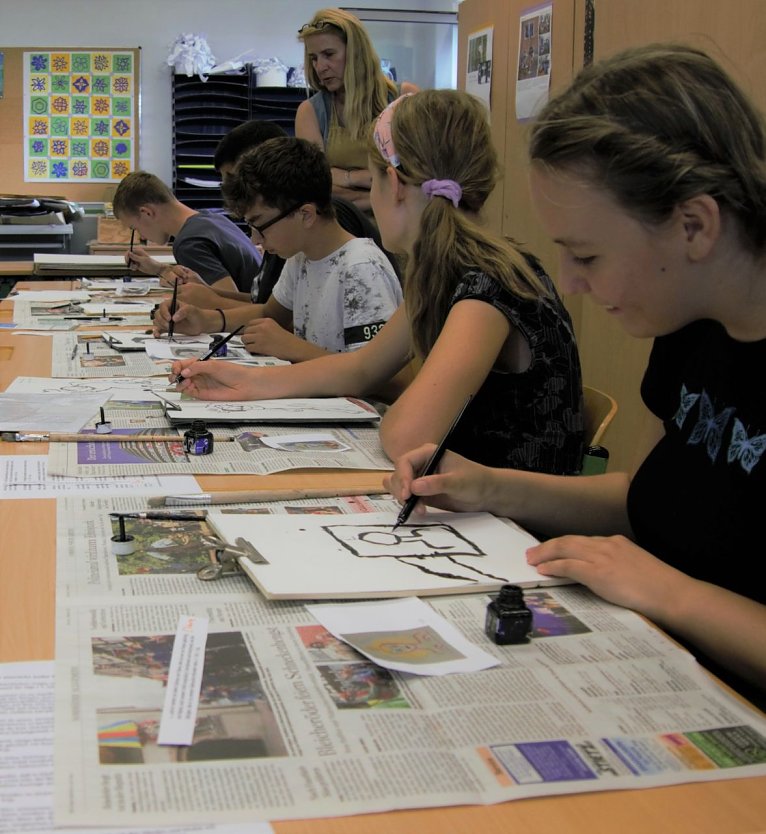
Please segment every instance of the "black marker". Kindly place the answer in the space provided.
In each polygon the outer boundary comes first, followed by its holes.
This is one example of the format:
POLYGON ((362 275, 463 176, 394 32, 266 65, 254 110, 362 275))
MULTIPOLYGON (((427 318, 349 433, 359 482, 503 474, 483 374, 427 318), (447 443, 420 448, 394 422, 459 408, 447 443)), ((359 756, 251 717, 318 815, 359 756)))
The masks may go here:
MULTIPOLYGON (((238 327, 222 339, 216 342, 207 353, 198 360, 201 362, 209 360, 223 345, 228 343, 233 337, 243 330, 245 325, 243 324, 238 327)), ((178 384, 184 379, 180 373, 173 380, 173 384, 178 384)))
MULTIPOLYGON (((425 465, 418 477, 423 477, 433 474, 437 467, 446 449, 448 444, 469 404, 474 395, 470 395, 458 413, 441 441, 425 465)), ((398 526, 406 523, 420 497, 413 494, 404 502, 392 530, 396 530, 398 526)))
POLYGON ((169 313, 170 311, 170 318, 168 328, 168 340, 169 342, 173 340, 174 328, 174 324, 173 317, 175 314, 177 306, 178 278, 176 275, 172 298, 169 313))

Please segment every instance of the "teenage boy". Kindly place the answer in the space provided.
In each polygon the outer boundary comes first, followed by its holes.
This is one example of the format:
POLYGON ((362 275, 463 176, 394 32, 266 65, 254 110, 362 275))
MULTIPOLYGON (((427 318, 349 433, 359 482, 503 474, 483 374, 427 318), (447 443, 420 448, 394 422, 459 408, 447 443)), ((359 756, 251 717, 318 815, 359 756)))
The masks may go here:
MULTIPOLYGON (((338 223, 331 202, 332 175, 322 150, 302 139, 276 138, 242 154, 233 174, 224 179, 223 192, 229 209, 246 220, 253 233, 253 240, 263 246, 265 252, 283 257, 287 261, 267 303, 208 310, 181 302, 174 317, 176 333, 217 332, 249 323, 242 339, 250 352, 276 356, 296 362, 331 353, 352 350, 371 340, 401 303, 401 288, 396 274, 382 250, 369 238, 356 238, 338 223)), ((169 320, 169 303, 164 301, 155 315, 155 331, 163 332, 169 320)))
MULTIPOLYGON (((213 291, 188 269, 181 272, 180 298, 188 304, 211 309, 235 307, 243 303, 266 303, 284 267, 284 259, 273 253, 265 253, 259 273, 255 276, 249 293, 234 292, 217 289, 213 291)), ((223 136, 217 145, 213 161, 215 169, 223 179, 232 174, 238 159, 246 151, 256 147, 268 139, 287 136, 286 132, 275 122, 253 119, 236 126, 223 136)), ((344 199, 333 196, 332 202, 336 217, 341 226, 355 237, 369 237, 382 249, 382 244, 376 227, 367 216, 352 203, 344 199)), ((163 283, 171 286, 176 275, 167 270, 163 283)), ((398 265, 394 257, 386 253, 399 277, 398 265)))
MULTIPOLYGON (((116 217, 139 233, 140 237, 163 245, 173 238, 173 254, 178 265, 194 270, 204 282, 218 289, 249 291, 254 276, 260 269, 261 257, 256 247, 234 223, 221 213, 198 212, 178 201, 169 188, 156 175, 143 171, 130 172, 120 183, 113 198, 113 210, 116 217)), ((174 267, 164 267, 150 256, 142 247, 136 247, 125 255, 128 264, 147 274, 174 273, 174 267)))

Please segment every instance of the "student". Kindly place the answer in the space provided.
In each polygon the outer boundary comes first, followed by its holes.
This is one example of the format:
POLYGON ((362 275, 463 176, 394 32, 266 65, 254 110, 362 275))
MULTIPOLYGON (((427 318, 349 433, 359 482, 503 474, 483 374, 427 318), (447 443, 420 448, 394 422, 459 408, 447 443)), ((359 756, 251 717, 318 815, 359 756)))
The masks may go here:
MULTIPOLYGON (((254 276, 249 290, 245 292, 210 288, 197 273, 187 269, 180 275, 179 296, 185 303, 212 309, 234 307, 246 303, 265 303, 282 270, 284 260, 275 255, 266 255, 262 259, 260 269, 254 276)), ((215 169, 224 179, 232 173, 239 157, 245 152, 272 138, 287 137, 286 131, 275 122, 253 119, 236 126, 223 136, 216 147, 213 162, 215 169)), ((172 286, 177 274, 167 270, 163 277, 163 284, 172 286)))
MULTIPOLYGON (((196 271, 205 282, 216 288, 234 290, 249 290, 253 277, 260 268, 260 256, 255 246, 235 224, 222 214, 197 212, 177 200, 169 188, 155 175, 142 171, 130 172, 120 183, 113 198, 113 209, 115 216, 136 231, 144 238, 163 245, 173 238, 173 254, 178 264, 196 271)), ((136 247, 126 254, 126 262, 145 273, 162 275, 164 267, 150 257, 142 247, 136 247)))
MULTIPOLYGON (((263 304, 268 300, 284 266, 285 260, 276 254, 266 252, 263 257, 261 269, 254 279, 249 293, 210 289, 193 271, 185 270, 181 277, 179 296, 185 303, 214 310, 221 306, 224 310, 251 303, 263 304)), ((254 119, 238 125, 226 134, 219 142, 214 155, 214 166, 224 179, 233 173, 237 160, 246 151, 256 147, 269 138, 287 137, 287 133, 277 123, 254 119)), ((339 197, 332 197, 332 204, 338 223, 355 237, 371 238, 381 248, 380 236, 374 224, 353 204, 339 197)), ((163 283, 172 287, 174 275, 167 271, 163 283)), ((398 266, 393 257, 386 254, 399 277, 398 266)))
POLYGON ((710 57, 691 47, 659 45, 628 51, 581 72, 571 87, 545 106, 531 131, 532 196, 546 229, 561 248, 561 279, 568 292, 587 292, 633 336, 656 339, 640 391, 654 419, 647 456, 632 478, 622 473, 566 479, 485 468, 448 453, 435 476, 415 478, 432 447, 421 447, 400 459, 389 487, 401 501, 414 493, 436 505, 459 510, 488 510, 557 537, 529 550, 528 559, 541 573, 580 581, 608 600, 640 612, 689 645, 701 659, 747 694, 766 706, 766 592, 761 578, 762 522, 766 483, 766 399, 760 377, 766 361, 766 137, 761 119, 736 85, 710 57), (758 686, 753 692, 732 672, 758 686))
MULTIPOLYGON (((304 65, 309 85, 316 93, 297 108, 295 123, 295 135, 313 142, 325 150, 332 169, 333 195, 349 200, 362 209, 369 211, 371 175, 367 165, 367 135, 371 124, 389 102, 399 95, 400 89, 384 75, 379 58, 361 21, 350 13, 336 8, 321 9, 297 33, 304 46, 304 65)), ((405 82, 401 87, 401 92, 414 92, 418 87, 405 82)))
MULTIPOLYGON (((354 237, 337 223, 331 203, 331 175, 324 154, 313 144, 298 138, 271 139, 241 156, 234 173, 222 183, 227 203, 237 215, 243 216, 266 251, 287 259, 270 299, 263 305, 247 305, 226 309, 204 309, 181 304, 174 318, 177 332, 207 332, 232 329, 250 321, 242 339, 250 351, 299 362, 329 353, 353 350, 371 339, 401 303, 401 288, 389 261, 371 239, 354 237)), ((162 330, 170 320, 167 303, 155 315, 155 328, 162 330)))
POLYGON ((497 163, 483 104, 465 93, 441 89, 402 97, 387 107, 378 119, 370 159, 372 170, 372 203, 386 248, 408 254, 404 304, 371 343, 353 354, 325 358, 291 367, 260 369, 235 367, 228 363, 175 363, 174 374, 182 370, 181 390, 204 399, 247 399, 304 396, 363 395, 377 391, 416 356, 423 364, 413 381, 386 412, 380 428, 383 447, 393 457, 422 442, 440 438, 470 394, 475 394, 455 438, 455 447, 489 463, 548 472, 578 472, 583 456, 580 369, 571 323, 550 281, 538 263, 501 238, 482 229, 477 215, 496 183, 497 163))

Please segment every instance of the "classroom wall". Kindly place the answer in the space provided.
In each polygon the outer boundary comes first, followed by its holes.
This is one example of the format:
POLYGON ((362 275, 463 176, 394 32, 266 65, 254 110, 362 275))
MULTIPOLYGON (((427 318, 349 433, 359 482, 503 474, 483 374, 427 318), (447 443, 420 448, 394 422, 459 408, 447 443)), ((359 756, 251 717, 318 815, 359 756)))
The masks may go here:
MULTIPOLYGON (((297 30, 320 8, 332 5, 321 0, 291 0, 287 3, 267 0, 134 0, 25 0, 0 0, 0 48, 13 46, 102 47, 142 47, 142 72, 140 165, 170 183, 172 178, 171 81, 166 59, 175 40, 183 32, 203 35, 217 61, 222 62, 252 48, 257 57, 278 57, 288 66, 301 65, 303 58, 302 47, 296 36, 297 30)), ((425 11, 457 11, 458 0, 423 0, 382 3, 378 0, 355 0, 347 5, 362 8, 398 8, 425 11)), ((419 45, 402 43, 402 48, 417 53, 419 45)))

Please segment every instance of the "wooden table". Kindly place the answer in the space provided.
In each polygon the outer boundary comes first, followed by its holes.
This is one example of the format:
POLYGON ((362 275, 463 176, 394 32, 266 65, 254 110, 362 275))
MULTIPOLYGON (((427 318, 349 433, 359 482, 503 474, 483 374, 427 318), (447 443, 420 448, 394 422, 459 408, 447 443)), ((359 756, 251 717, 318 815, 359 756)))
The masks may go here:
MULTIPOLYGON (((639 790, 606 792, 514 801, 492 806, 464 806, 316 820, 300 820, 273 823, 277 834, 489 834, 669 834, 754 834, 766 831, 766 776, 639 790)), ((2 538, 2 580, 0 584, 0 661, 40 660, 54 657, 55 503, 53 499, 0 501, 0 534, 2 538)), ((375 487, 381 484, 381 472, 345 472, 306 471, 263 476, 198 476, 204 490, 318 486, 375 487)), ((9 331, 0 331, 0 390, 4 390, 16 375, 46 376, 50 368, 50 339, 45 336, 12 336, 9 331)), ((0 454, 45 453, 47 444, 0 444, 0 454)), ((35 288, 72 286, 64 281, 48 285, 35 282, 35 288)), ((8 301, 0 305, 0 321, 7 320, 8 301)))
POLYGON ((0 260, 0 277, 12 277, 31 276, 33 273, 33 260, 19 261, 4 261, 0 260))

